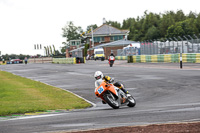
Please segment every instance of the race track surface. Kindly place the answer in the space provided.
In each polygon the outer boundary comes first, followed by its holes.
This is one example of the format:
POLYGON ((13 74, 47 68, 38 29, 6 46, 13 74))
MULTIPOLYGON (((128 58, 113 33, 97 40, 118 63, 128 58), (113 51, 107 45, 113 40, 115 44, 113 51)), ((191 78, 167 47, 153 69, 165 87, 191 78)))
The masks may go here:
POLYGON ((0 119, 0 133, 15 133, 65 131, 71 131, 106 128, 111 127, 129 126, 153 124, 188 122, 200 121, 200 64, 183 63, 183 69, 180 69, 178 63, 133 63, 129 64, 125 61, 116 61, 113 67, 110 68, 107 61, 89 61, 85 64, 29 64, 27 65, 23 64, 1 65, 0 70, 6 71, 35 80, 70 91, 88 100, 96 105, 95 107, 81 110, 67 111, 45 115, 29 116, 11 119, 0 119), (104 75, 108 75, 115 78, 115 80, 123 83, 128 91, 133 95, 137 103, 134 108, 124 107, 115 110, 108 106, 101 103, 101 100, 94 95, 94 72, 98 70, 102 71, 104 75))

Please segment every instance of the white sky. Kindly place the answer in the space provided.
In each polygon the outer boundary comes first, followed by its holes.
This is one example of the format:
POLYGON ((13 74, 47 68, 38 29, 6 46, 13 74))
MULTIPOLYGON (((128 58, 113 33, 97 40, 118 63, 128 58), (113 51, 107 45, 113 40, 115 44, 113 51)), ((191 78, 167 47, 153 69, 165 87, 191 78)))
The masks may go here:
POLYGON ((44 54, 44 50, 34 50, 34 44, 42 44, 42 46, 48 46, 54 44, 57 50, 60 50, 60 47, 63 46, 62 42, 66 40, 62 36, 62 32, 61 28, 65 26, 68 21, 73 21, 75 26, 81 26, 84 31, 87 26, 93 24, 102 25, 103 19, 104 18, 108 21, 117 21, 121 23, 127 18, 140 16, 144 15, 144 11, 147 10, 154 13, 163 13, 171 10, 175 12, 180 9, 184 11, 185 14, 187 14, 191 11, 198 13, 200 12, 200 0, 136 0, 0 0, 0 48, 1 54, 27 54, 31 55, 38 54, 44 54))

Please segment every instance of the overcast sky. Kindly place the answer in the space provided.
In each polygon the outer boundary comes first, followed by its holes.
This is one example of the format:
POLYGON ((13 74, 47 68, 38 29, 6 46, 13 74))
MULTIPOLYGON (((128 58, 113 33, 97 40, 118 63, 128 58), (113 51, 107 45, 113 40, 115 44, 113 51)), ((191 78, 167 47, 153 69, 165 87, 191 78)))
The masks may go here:
POLYGON ((0 0, 0 48, 1 54, 28 54, 32 55, 37 54, 44 54, 44 50, 34 50, 34 44, 42 44, 42 46, 48 46, 54 44, 57 50, 59 51, 63 41, 65 41, 65 38, 62 38, 62 28, 66 25, 68 21, 73 21, 75 26, 81 26, 84 31, 87 26, 93 24, 102 25, 104 17, 108 21, 117 21, 121 23, 125 19, 144 15, 144 11, 147 10, 154 13, 163 13, 171 10, 175 12, 180 9, 184 11, 185 14, 187 14, 191 11, 198 13, 200 12, 200 0, 134 0, 0 0))

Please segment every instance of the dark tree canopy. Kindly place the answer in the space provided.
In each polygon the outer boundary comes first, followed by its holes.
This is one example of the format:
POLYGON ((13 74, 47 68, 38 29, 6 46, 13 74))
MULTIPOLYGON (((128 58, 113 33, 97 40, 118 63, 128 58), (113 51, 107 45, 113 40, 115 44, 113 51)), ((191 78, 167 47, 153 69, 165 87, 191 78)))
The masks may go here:
MULTIPOLYGON (((163 38, 174 37, 180 36, 189 35, 193 36, 195 34, 199 36, 200 30, 200 13, 195 13, 191 11, 189 14, 183 14, 185 13, 181 10, 177 10, 176 12, 172 11, 167 11, 163 13, 159 13, 159 14, 146 11, 145 11, 143 16, 137 16, 137 18, 128 18, 123 20, 122 25, 120 22, 114 21, 107 21, 106 24, 108 24, 119 29, 126 29, 130 30, 128 38, 129 40, 138 41, 151 40, 163 38)), ((71 39, 76 39, 80 36, 81 32, 81 27, 75 27, 71 21, 68 25, 63 28, 63 37, 67 37, 67 41, 71 39)), ((91 25, 89 25, 86 30, 86 32, 90 30, 92 26, 94 30, 95 28, 99 27, 95 24, 91 25)))

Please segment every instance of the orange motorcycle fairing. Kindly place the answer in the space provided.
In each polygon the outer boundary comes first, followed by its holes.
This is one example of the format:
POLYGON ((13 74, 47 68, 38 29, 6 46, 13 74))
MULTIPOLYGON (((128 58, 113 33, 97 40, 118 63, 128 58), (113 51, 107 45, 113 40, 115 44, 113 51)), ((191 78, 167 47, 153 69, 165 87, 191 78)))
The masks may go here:
POLYGON ((100 86, 96 89, 95 90, 95 94, 98 98, 99 97, 104 100, 103 95, 105 92, 109 90, 111 92, 115 95, 118 96, 118 94, 116 90, 114 85, 113 84, 109 84, 106 82, 102 82, 100 86))

